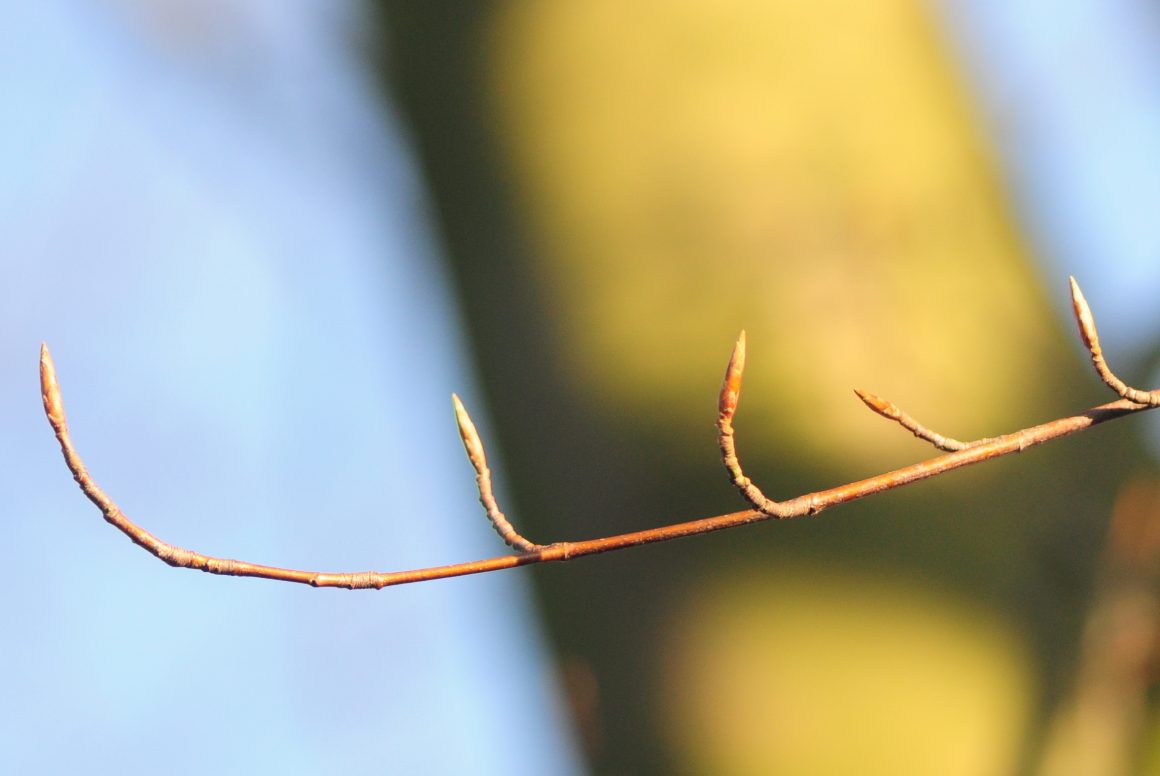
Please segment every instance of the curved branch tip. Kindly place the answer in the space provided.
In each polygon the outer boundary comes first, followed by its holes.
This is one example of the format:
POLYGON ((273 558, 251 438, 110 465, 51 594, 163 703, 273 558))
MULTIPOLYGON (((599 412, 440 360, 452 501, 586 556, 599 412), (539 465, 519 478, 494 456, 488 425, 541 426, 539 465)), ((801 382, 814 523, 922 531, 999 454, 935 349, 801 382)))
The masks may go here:
POLYGON ((453 393, 452 398, 458 429, 468 457, 477 474, 476 478, 480 501, 492 526, 507 545, 522 552, 531 552, 541 547, 528 540, 518 533, 499 507, 492 488, 490 470, 487 465, 486 454, 479 434, 466 409, 457 395, 453 393))
POLYGON ((867 391, 855 389, 856 394, 866 406, 879 415, 897 423, 910 432, 916 437, 931 444, 938 449, 950 452, 964 449, 990 440, 988 439, 965 443, 953 438, 945 436, 925 427, 914 418, 889 401, 867 391))
POLYGON ((1110 368, 1102 351, 1094 318, 1089 305, 1074 277, 1069 277, 1074 316, 1077 322, 1081 337, 1088 351, 1094 367, 1103 382, 1121 397, 1135 403, 1151 407, 1160 406, 1160 389, 1145 391, 1130 386, 1118 377, 1110 368))
POLYGON ((743 329, 735 345, 728 364, 719 397, 717 426, 718 430, 718 444, 723 464, 734 486, 742 496, 755 510, 771 517, 782 518, 797 515, 782 504, 766 496, 763 492, 743 471, 735 448, 733 420, 739 401, 746 358, 746 335, 743 329))

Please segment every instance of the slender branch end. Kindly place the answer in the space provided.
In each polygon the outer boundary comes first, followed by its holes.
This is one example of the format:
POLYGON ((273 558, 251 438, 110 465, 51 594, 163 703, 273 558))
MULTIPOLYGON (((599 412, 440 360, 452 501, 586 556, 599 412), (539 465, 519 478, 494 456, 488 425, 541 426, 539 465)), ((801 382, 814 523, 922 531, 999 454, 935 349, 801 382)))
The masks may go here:
POLYGON ((1069 277, 1074 314, 1078 324, 1081 337, 1090 354, 1093 365, 1104 383, 1123 398, 1148 406, 1160 406, 1160 390, 1146 391, 1131 387, 1112 372, 1103 354, 1091 309, 1074 277, 1069 277))
POLYGON ((949 437, 944 436, 927 428, 889 401, 867 391, 855 389, 855 393, 867 407, 882 417, 897 423, 920 439, 925 441, 944 451, 956 451, 981 442, 971 443, 965 443, 949 437))
POLYGON ((723 464, 734 486, 755 509, 765 514, 780 518, 790 515, 780 503, 770 499, 745 475, 736 452, 732 420, 738 405, 746 357, 746 332, 742 330, 734 347, 727 369, 719 397, 718 442, 723 464))
POLYGON ((476 478, 481 502, 485 510, 488 519, 496 531, 507 545, 521 552, 532 552, 540 547, 520 535, 511 524, 500 509, 493 493, 490 474, 482 442, 475 426, 458 396, 453 393, 452 400, 459 432, 469 459, 477 474, 476 478))

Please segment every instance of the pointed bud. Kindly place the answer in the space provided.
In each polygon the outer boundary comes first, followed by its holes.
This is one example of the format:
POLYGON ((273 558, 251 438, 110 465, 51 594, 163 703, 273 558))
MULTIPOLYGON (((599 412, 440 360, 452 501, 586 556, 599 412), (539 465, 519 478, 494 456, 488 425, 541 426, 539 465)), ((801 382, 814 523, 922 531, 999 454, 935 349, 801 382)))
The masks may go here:
POLYGON ((742 330, 733 350, 725 375, 719 398, 719 415, 723 418, 731 420, 737 408, 745 364, 746 352, 746 332, 742 330))
POLYGON ((55 425, 64 421, 64 410, 57 379, 55 367, 46 344, 42 342, 40 357, 40 377, 43 403, 46 414, 51 422, 55 425))
POLYGON ((1094 353, 1099 351, 1100 347, 1093 316, 1089 306, 1079 286, 1074 277, 1069 277, 1074 314, 1080 331, 1081 337, 1086 347, 1094 353))
POLYGON ((482 443, 476 428, 459 398, 453 392, 452 399, 458 427, 468 458, 477 472, 482 472, 486 467, 486 459, 482 443))
POLYGON ((890 402, 870 392, 859 389, 854 389, 856 394, 860 400, 864 402, 871 410, 888 419, 896 420, 900 417, 900 412, 897 407, 890 402))

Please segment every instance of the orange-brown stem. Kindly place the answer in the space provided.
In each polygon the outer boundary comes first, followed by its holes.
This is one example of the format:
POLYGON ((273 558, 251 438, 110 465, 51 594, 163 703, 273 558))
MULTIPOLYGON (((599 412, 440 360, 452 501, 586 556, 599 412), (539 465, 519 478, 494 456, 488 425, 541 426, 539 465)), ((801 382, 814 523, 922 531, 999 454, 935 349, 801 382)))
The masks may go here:
POLYGON ((476 472, 476 481, 481 503, 488 519, 503 541, 512 548, 522 552, 530 552, 540 547, 519 534, 500 509, 493 492, 491 481, 491 472, 487 464, 485 451, 477 430, 465 408, 456 394, 452 394, 452 401, 460 434, 469 460, 476 472))
POLYGON ((912 433, 915 437, 928 442, 937 448, 948 452, 960 450, 989 440, 982 440, 967 443, 940 434, 924 426, 911 416, 903 411, 891 402, 867 391, 855 388, 855 393, 862 402, 874 412, 887 419, 895 422, 912 433))
POLYGON ((736 450, 732 420, 738 407, 746 359, 746 335, 744 329, 740 334, 729 361, 718 399, 718 443, 723 463, 732 483, 742 496, 756 510, 770 517, 782 518, 795 516, 785 512, 783 505, 769 498, 744 474, 736 450))
MULTIPOLYGON (((44 410, 60 445, 66 463, 84 494, 100 509, 106 520, 143 548, 171 566, 196 569, 215 574, 254 577, 328 587, 356 589, 375 588, 481 573, 531 564, 560 561, 720 530, 772 519, 815 515, 830 507, 934 477, 962 467, 1009 455, 1114 419, 1160 406, 1160 391, 1144 392, 1122 385, 1101 359, 1095 324, 1078 287, 1072 279, 1073 301, 1083 338, 1103 379, 1126 398, 994 439, 981 440, 917 464, 781 502, 770 500, 743 473, 734 448, 732 422, 738 403, 745 358, 745 336, 743 331, 732 355, 719 399, 718 427, 721 452, 732 482, 756 508, 634 532, 581 541, 536 546, 519 535, 499 510, 491 493, 490 476, 479 435, 456 398, 456 416, 468 455, 477 472, 481 497, 489 518, 504 540, 521 551, 517 554, 444 566, 389 572, 331 573, 288 569, 208 556, 166 543, 131 521, 92 479, 71 441, 54 366, 46 345, 41 348, 40 373, 44 410)), ((884 399, 858 392, 871 409, 900 422, 903 413, 884 399)), ((928 441, 946 440, 914 423, 928 441)))
POLYGON ((1082 339, 1089 352, 1093 365, 1101 379, 1120 396, 1133 402, 1154 407, 1160 405, 1160 390, 1145 391, 1129 386, 1111 371, 1103 354, 1098 334, 1090 308, 1079 286, 1074 277, 1069 277, 1071 291, 1073 310, 1082 339))
MULTIPOLYGON (((493 571, 538 563, 560 561, 715 531, 767 520, 771 515, 754 509, 596 539, 552 544, 524 553, 444 566, 393 572, 331 573, 287 569, 207 556, 165 543, 128 519, 107 495, 92 480, 71 441, 58 394, 45 389, 45 407, 68 466, 85 495, 104 513, 105 519, 146 550, 172 566, 196 569, 216 574, 255 577, 308 584, 318 587, 375 588, 493 571)), ((781 507, 793 516, 814 515, 827 508, 943 474, 954 469, 1008 455, 1125 415, 1147 410, 1145 406, 1124 399, 1001 437, 982 445, 950 453, 897 470, 782 502, 781 507)), ((54 374, 46 350, 41 373, 54 374)))

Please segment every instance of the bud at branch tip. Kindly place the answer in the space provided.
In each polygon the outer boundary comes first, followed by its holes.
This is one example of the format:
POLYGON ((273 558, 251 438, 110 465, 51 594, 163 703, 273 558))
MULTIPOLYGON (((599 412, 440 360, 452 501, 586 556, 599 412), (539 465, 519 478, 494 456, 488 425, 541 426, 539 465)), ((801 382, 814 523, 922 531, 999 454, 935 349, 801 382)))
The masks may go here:
POLYGON ((860 400, 868 407, 875 412, 890 419, 896 419, 899 414, 898 409, 890 402, 870 392, 859 389, 853 389, 860 400))
POLYGON ((452 398, 458 428, 465 450, 472 465, 478 472, 486 468, 486 459, 482 443, 476 428, 462 403, 457 395, 453 393, 452 398))
POLYGON ((42 342, 40 356, 40 374, 42 394, 42 400, 47 414, 54 423, 61 421, 65 416, 54 364, 46 343, 42 342))
POLYGON ((1078 325, 1082 339, 1086 347, 1093 352, 1099 350, 1099 342, 1093 316, 1089 306, 1077 282, 1074 277, 1069 276, 1074 315, 1078 325))
POLYGON ((746 333, 742 329, 734 348, 727 369, 719 397, 719 413, 722 417, 729 418, 735 413, 739 398, 746 357, 746 333))

